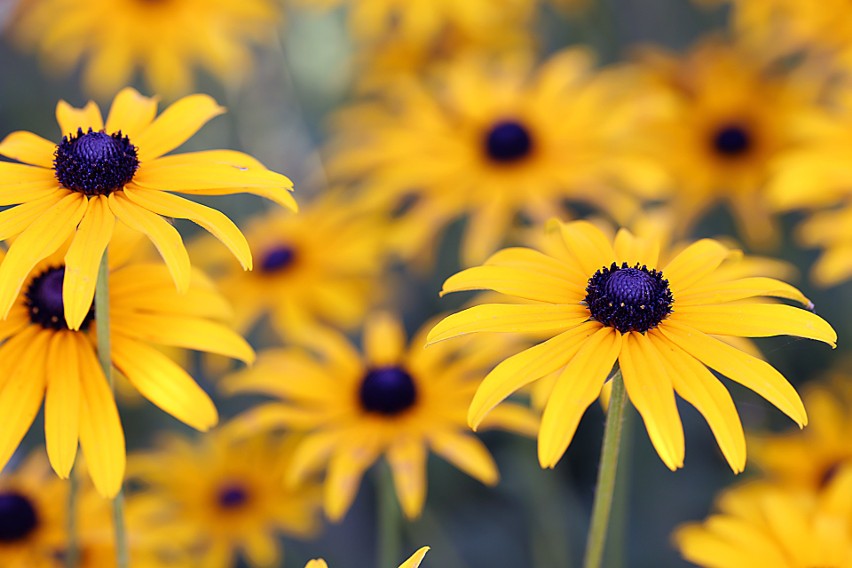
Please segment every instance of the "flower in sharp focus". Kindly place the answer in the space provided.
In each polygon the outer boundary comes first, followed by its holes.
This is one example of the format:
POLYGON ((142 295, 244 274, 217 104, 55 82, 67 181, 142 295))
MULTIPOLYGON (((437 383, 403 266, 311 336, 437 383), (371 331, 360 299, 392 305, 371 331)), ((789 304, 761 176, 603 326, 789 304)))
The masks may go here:
POLYGON ((133 79, 134 72, 139 68, 153 90, 171 98, 190 92, 194 82, 192 69, 199 66, 226 85, 237 86, 252 67, 252 46, 272 43, 282 11, 274 0, 90 0, 86 2, 71 0, 24 0, 10 26, 10 32, 20 44, 36 49, 53 68, 69 73, 83 60, 83 81, 87 90, 103 98, 111 96, 133 79))
MULTIPOLYGON (((69 329, 63 316, 64 249, 59 250, 37 264, 25 282, 6 320, 0 322, 0 416, 4 416, 4 426, 0 431, 0 466, 7 463, 44 403, 46 450, 54 471, 67 479, 75 460, 78 442, 87 459, 88 470, 99 493, 113 497, 121 487, 125 466, 125 438, 113 396, 96 355, 95 312, 91 306, 78 330, 69 329)), ((121 265, 131 252, 116 238, 112 248, 109 293, 112 365, 146 398, 176 418, 197 429, 206 430, 218 423, 218 414, 211 399, 180 366, 150 344, 178 347, 220 354, 250 363, 255 356, 250 346, 221 321, 231 316, 229 306, 200 272, 191 271, 188 294, 177 292, 163 264, 142 263, 121 265)))
POLYGON ((0 267, 0 316, 6 316, 32 267, 73 237, 64 262, 67 267, 63 289, 67 327, 78 330, 87 315, 93 297, 99 261, 112 236, 116 219, 150 237, 163 257, 179 290, 186 291, 191 279, 190 261, 178 232, 163 216, 192 220, 215 235, 231 250, 245 269, 251 269, 251 253, 242 233, 225 214, 172 193, 195 195, 220 195, 246 192, 262 196, 295 210, 297 205, 290 194, 292 183, 283 175, 270 171, 247 154, 226 150, 212 150, 163 156, 189 139, 203 124, 224 111, 207 95, 191 95, 176 102, 155 119, 157 102, 127 87, 116 96, 105 124, 94 102, 79 110, 60 100, 55 113, 64 138, 58 145, 29 132, 19 131, 9 134, 0 144, 0 154, 24 163, 0 162, 0 205, 13 206, 0 213, 0 239, 16 238, 0 267))
POLYGON ((624 68, 595 72, 588 51, 573 48, 553 56, 536 70, 523 58, 490 62, 476 58, 463 59, 421 81, 401 81, 388 86, 382 98, 359 103, 337 115, 328 164, 330 175, 337 180, 362 182, 365 200, 390 211, 400 210, 400 203, 412 202, 400 215, 398 230, 389 243, 405 258, 416 257, 433 248, 447 224, 466 214, 469 221, 462 240, 461 255, 463 264, 479 262, 501 245, 509 228, 521 217, 535 217, 563 210, 564 200, 583 201, 622 221, 636 210, 635 200, 623 187, 656 197, 665 180, 657 167, 628 147, 632 142, 623 135, 639 115, 655 105, 624 68))
MULTIPOLYGON (((435 351, 424 349, 427 325, 416 334, 408 345, 400 322, 385 313, 369 317, 364 331, 364 356, 337 332, 314 333, 312 346, 263 351, 254 367, 224 379, 223 385, 232 393, 258 393, 273 396, 281 400, 263 404, 237 418, 239 430, 278 429, 306 432, 297 449, 288 478, 294 483, 326 469, 324 504, 327 516, 337 522, 349 509, 366 470, 384 454, 389 464, 402 510, 409 519, 419 516, 426 497, 426 460, 429 449, 478 480, 491 486, 499 480, 496 465, 484 444, 467 430, 464 417, 477 383, 487 366, 497 360, 503 344, 482 342, 465 346, 445 346, 435 351)), ((492 416, 488 425, 533 436, 538 423, 531 411, 517 404, 508 404, 492 416)))
MULTIPOLYGON (((425 556, 429 549, 428 545, 427 547, 423 547, 415 552, 411 557, 401 564, 398 568, 419 568, 425 556)), ((306 565, 305 568, 328 568, 327 563, 321 559, 310 560, 306 565)))
POLYGON ((548 333, 553 337, 502 362, 486 376, 473 400, 467 417, 474 428, 507 396, 530 382, 556 372, 560 373, 543 413, 539 437, 539 461, 543 467, 553 467, 565 452, 587 407, 595 401, 617 362, 629 397, 643 419, 650 438, 662 461, 673 470, 682 466, 685 452, 683 430, 675 400, 675 391, 704 415, 733 471, 743 471, 746 457, 744 435, 736 408, 726 388, 709 370, 714 370, 760 394, 802 426, 808 417, 796 391, 774 367, 712 336, 716 335, 758 337, 784 334, 818 339, 835 346, 836 334, 829 324, 812 312, 767 301, 774 296, 811 305, 798 290, 776 279, 757 277, 726 277, 720 267, 740 256, 715 240, 705 239, 693 243, 664 265, 660 264, 660 242, 638 238, 622 228, 612 243, 596 226, 584 221, 564 223, 553 221, 548 228, 562 235, 561 251, 554 257, 529 248, 508 248, 494 254, 483 266, 473 267, 448 278, 441 293, 486 289, 529 300, 521 304, 483 304, 446 317, 428 334, 431 343, 474 332, 509 332, 548 333))
POLYGON ((771 566, 775 568, 845 568, 852 565, 852 468, 845 468, 825 488, 817 492, 791 488, 762 481, 750 482, 725 491, 717 501, 716 512, 701 523, 689 523, 678 528, 673 536, 675 545, 687 561, 706 568, 741 568, 749 566, 771 566))
POLYGON ((185 532, 197 563, 207 568, 229 568, 242 556, 253 567, 283 565, 283 552, 279 540, 281 534, 302 539, 313 536, 319 528, 321 501, 321 487, 313 481, 290 488, 282 482, 292 460, 294 445, 292 440, 267 434, 238 440, 226 429, 206 434, 202 439, 190 440, 173 435, 163 438, 156 450, 131 454, 128 467, 130 475, 144 486, 143 494, 163 504, 157 513, 163 526, 178 528, 185 532))

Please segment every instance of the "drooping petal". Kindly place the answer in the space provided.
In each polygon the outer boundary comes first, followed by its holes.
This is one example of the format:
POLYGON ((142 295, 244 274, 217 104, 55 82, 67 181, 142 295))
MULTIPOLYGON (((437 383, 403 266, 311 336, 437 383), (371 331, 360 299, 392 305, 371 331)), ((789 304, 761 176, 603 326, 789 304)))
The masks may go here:
POLYGON ((499 332, 520 333, 561 332, 572 328, 589 319, 588 309, 581 305, 523 304, 483 304, 449 315, 438 323, 429 333, 428 343, 433 343, 469 333, 480 332, 499 332))
POLYGON ((575 285, 564 277, 554 276, 539 272, 535 268, 494 266, 486 265, 467 269, 450 276, 444 283, 440 292, 441 296, 451 292, 475 290, 492 290, 504 294, 542 302, 557 304, 578 304, 585 296, 584 287, 575 285))
POLYGON ((177 101, 164 110, 154 121, 136 136, 134 143, 138 148, 140 162, 152 160, 161 156, 178 147, 191 137, 205 124, 213 118, 225 112, 224 108, 219 106, 211 96, 200 94, 195 94, 183 98, 177 101))
POLYGON ((131 201, 121 192, 113 192, 109 197, 110 208, 117 218, 132 228, 141 232, 148 236, 154 244, 168 267, 177 288, 182 293, 188 291, 191 275, 191 266, 188 254, 178 231, 161 217, 137 205, 131 201))
POLYGON ((62 290, 66 322, 70 330, 78 330, 90 310, 94 295, 100 261, 112 236, 116 218, 109 209, 107 197, 99 195, 89 198, 86 212, 78 228, 72 243, 65 256, 65 272, 62 290))
POLYGON ((538 454, 541 467, 553 468, 569 446, 581 418, 587 409, 599 396, 603 385, 610 373, 621 349, 622 336, 611 328, 601 327, 583 343, 576 355, 569 361, 560 375, 549 399, 542 418, 538 444, 538 454))
POLYGON ((0 213, 0 240, 5 240, 17 236, 56 204, 69 194, 68 190, 52 188, 39 197, 30 201, 25 201, 20 205, 6 209, 0 213))
POLYGON ((429 443, 433 451, 464 472, 485 484, 491 486, 496 485, 499 479, 499 475, 496 464, 488 449, 479 439, 472 435, 452 430, 436 430, 428 434, 429 443))
POLYGON ((275 185, 274 186, 229 187, 221 188, 207 188, 194 190, 184 189, 176 192, 191 195, 204 195, 208 196, 231 195, 237 193, 247 193, 267 199, 293 212, 299 212, 299 207, 291 192, 292 185, 288 186, 275 185))
POLYGON ((114 97, 106 123, 106 132, 112 134, 120 131, 124 135, 128 136, 131 142, 136 144, 136 137, 146 128, 150 125, 156 115, 157 105, 157 99, 143 96, 137 91, 130 87, 125 87, 114 97))
POLYGON ((729 250, 717 241, 709 239, 702 239, 690 245, 680 253, 665 266, 662 271, 665 278, 669 280, 670 287, 675 297, 682 291, 687 289, 692 285, 701 281, 706 276, 714 271, 725 259, 729 255, 729 250))
POLYGON ((234 255, 245 270, 252 270, 252 257, 249 245, 241 231, 226 215, 219 211, 166 192, 149 190, 135 189, 128 187, 124 192, 127 197, 142 208, 167 217, 189 219, 196 223, 211 233, 225 245, 234 255))
POLYGON ((54 155, 57 145, 33 133, 25 131, 18 131, 8 134, 0 143, 0 154, 24 163, 52 169, 54 165, 54 155))
POLYGON ((248 561, 253 566, 273 566, 277 564, 281 554, 281 549, 277 538, 263 531, 254 531, 247 534, 243 537, 243 550, 248 561))
POLYGON ((56 111, 56 118, 63 136, 76 135, 78 128, 83 130, 84 134, 90 128, 94 131, 99 131, 103 129, 103 119, 99 108, 94 101, 89 101, 85 107, 79 109, 71 106, 66 101, 62 100, 57 104, 56 111))
POLYGON ((40 261, 54 252, 73 234, 87 207, 86 199, 82 194, 69 193, 27 227, 13 243, 0 266, 0 316, 6 317, 22 286, 33 267, 40 261))
POLYGON ((400 321, 388 313, 383 312, 370 317, 366 322, 364 332, 364 351, 367 364, 373 367, 384 367, 400 364, 406 343, 406 335, 400 321))
POLYGON ((302 482, 306 477, 320 471, 334 450, 339 446, 341 439, 340 433, 334 429, 324 431, 316 431, 307 436, 300 442, 295 451, 286 474, 286 483, 291 486, 295 486, 302 482))
POLYGON ((425 445, 422 440, 410 438, 394 441, 387 451, 387 459, 390 465, 395 489, 404 515, 409 519, 417 518, 422 510, 426 495, 426 460, 427 454, 425 445))
POLYGON ((49 370, 47 374, 47 388, 44 406, 45 436, 48 457, 53 468, 61 478, 67 479, 75 460, 78 445, 81 399, 80 393, 81 387, 79 356, 77 352, 78 344, 72 336, 74 332, 64 330, 53 334, 47 353, 49 370))
POLYGON ((142 343, 124 338, 115 329, 112 347, 112 356, 115 365, 144 397, 166 412, 197 430, 205 431, 218 423, 218 413, 211 399, 186 371, 164 354, 142 343))
POLYGON ((612 245, 603 233, 591 223, 584 221, 576 221, 567 223, 560 223, 560 228, 566 248, 581 267, 585 275, 589 278, 598 270, 605 266, 609 266, 615 259, 615 254, 612 245))
POLYGON ((349 509, 356 494, 365 471, 377 458, 377 449, 374 443, 366 441, 354 447, 350 444, 342 445, 330 461, 324 487, 324 509, 329 519, 334 522, 341 520, 349 509))

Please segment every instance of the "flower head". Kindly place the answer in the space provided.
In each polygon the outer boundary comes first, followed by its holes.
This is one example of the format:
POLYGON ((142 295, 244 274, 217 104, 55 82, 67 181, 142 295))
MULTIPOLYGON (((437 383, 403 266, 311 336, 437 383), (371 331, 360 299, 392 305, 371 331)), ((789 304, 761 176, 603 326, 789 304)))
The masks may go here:
POLYGON ((293 184, 284 176, 270 171, 247 154, 223 149, 163 156, 189 139, 206 122, 224 111, 207 95, 191 95, 173 104, 155 119, 157 101, 128 88, 117 94, 105 124, 94 102, 78 110, 61 100, 55 112, 64 138, 58 145, 25 131, 11 132, 0 144, 0 154, 23 163, 0 162, 0 204, 11 207, 0 213, 0 239, 16 238, 0 268, 0 316, 5 317, 32 268, 72 238, 64 263, 63 297, 66 323, 72 331, 80 328, 92 302, 99 261, 113 234, 116 219, 148 236, 159 249, 179 290, 186 291, 191 279, 190 261, 178 231, 163 216, 192 220, 218 237, 238 259, 245 270, 252 267, 249 245, 238 228, 223 213, 171 193, 194 195, 220 195, 244 192, 264 196, 294 210, 297 206, 290 193, 293 184))
MULTIPOLYGON (((265 393, 281 400, 257 407, 237 419, 240 430, 279 428, 306 432, 297 450, 288 479, 295 482, 325 468, 325 510, 331 520, 340 520, 350 507, 365 471, 384 454, 392 469, 395 487, 404 512, 409 519, 419 516, 426 496, 426 463, 428 448, 471 476, 491 486, 498 481, 497 467, 484 444, 466 430, 465 412, 484 367, 497 358, 502 345, 480 343, 478 348, 449 346, 435 350, 424 350, 426 328, 419 330, 408 346, 400 322, 385 313, 368 318, 365 329, 363 358, 345 338, 332 331, 314 334, 314 345, 262 352, 255 367, 227 378, 223 384, 231 392, 265 393)), ((537 422, 532 413, 518 405, 509 404, 492 417, 489 425, 526 433, 534 433, 537 422)))
POLYGON ((615 237, 614 246, 598 228, 585 221, 549 225, 561 250, 554 256, 523 247, 497 251, 484 265, 462 271, 445 281, 442 293, 483 288, 527 299, 523 304, 482 304, 452 315, 440 322, 428 335, 431 343, 474 332, 522 332, 552 335, 550 339, 503 361, 486 376, 470 405, 469 422, 475 429, 491 410, 514 391, 531 382, 555 372, 560 373, 544 411, 539 437, 539 460, 543 467, 553 467, 564 453, 586 408, 597 399, 616 362, 619 366, 630 399, 643 418, 652 442, 663 462, 672 470, 683 466, 684 438, 674 392, 696 407, 707 420, 731 468, 738 473, 745 465, 745 440, 739 417, 727 390, 711 373, 710 368, 760 394, 802 426, 808 419, 796 391, 774 367, 712 336, 716 335, 758 337, 786 334, 812 338, 834 345, 836 334, 829 324, 810 311, 766 301, 773 296, 811 305, 797 289, 771 278, 733 276, 721 267, 740 256, 715 240, 706 239, 693 243, 667 263, 661 265, 659 241, 637 238, 623 228, 615 237))

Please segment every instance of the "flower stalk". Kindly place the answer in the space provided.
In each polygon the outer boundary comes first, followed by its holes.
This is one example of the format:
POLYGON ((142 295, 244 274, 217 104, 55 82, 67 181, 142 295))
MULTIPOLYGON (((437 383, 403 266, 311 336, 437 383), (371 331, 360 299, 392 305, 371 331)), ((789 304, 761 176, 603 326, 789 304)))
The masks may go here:
POLYGON ((377 498, 378 528, 377 542, 378 552, 378 568, 397 568, 400 551, 401 514, 396 498, 390 465, 379 464, 379 474, 377 478, 378 483, 376 488, 377 498))

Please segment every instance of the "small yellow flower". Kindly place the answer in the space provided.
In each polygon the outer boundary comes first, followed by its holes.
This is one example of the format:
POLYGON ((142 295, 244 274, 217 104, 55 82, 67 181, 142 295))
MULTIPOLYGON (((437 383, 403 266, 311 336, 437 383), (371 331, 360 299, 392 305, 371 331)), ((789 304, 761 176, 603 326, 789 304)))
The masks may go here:
POLYGON ((682 467, 685 452, 683 430, 675 400, 675 392, 697 408, 707 420, 731 468, 737 473, 745 468, 745 440, 739 416, 728 391, 709 369, 715 370, 764 397, 802 426, 808 418, 796 391, 774 367, 712 336, 717 335, 758 337, 788 334, 821 340, 835 346, 836 332, 816 314, 790 306, 766 302, 773 296, 811 305, 794 287, 772 278, 732 276, 720 267, 739 256, 715 240, 706 239, 695 242, 665 264, 660 263, 660 242, 636 237, 623 228, 612 243, 596 226, 584 221, 566 223, 553 222, 548 229, 561 233, 562 244, 556 256, 525 248, 509 248, 495 253, 484 265, 464 270, 445 281, 442 293, 484 288, 528 300, 521 304, 483 304, 452 315, 440 322, 428 335, 431 343, 474 332, 521 332, 550 335, 550 339, 501 362, 483 381, 471 404, 467 419, 475 429, 490 411, 514 391, 554 372, 560 373, 544 411, 539 437, 539 461, 543 467, 554 467, 570 443, 583 413, 596 399, 617 361, 630 399, 643 418, 649 435, 662 461, 672 470, 682 467))
MULTIPOLYGON (((296 483, 314 473, 326 470, 324 503, 327 516, 337 522, 348 512, 366 470, 384 454, 392 469, 395 488, 405 515, 411 519, 420 515, 426 496, 426 460, 429 449, 484 484, 493 485, 498 481, 498 469, 485 445, 468 431, 464 417, 477 383, 488 365, 498 359, 502 346, 500 342, 441 347, 436 350, 424 350, 427 327, 419 330, 408 346, 400 322, 385 313, 368 318, 364 332, 364 357, 342 336, 333 331, 315 332, 312 346, 264 351, 254 367, 225 379, 224 386, 232 393, 261 393, 281 399, 258 406, 237 419, 239 430, 284 429, 306 432, 296 452, 288 479, 296 483)), ((488 425, 532 435, 538 423, 531 411, 511 403, 493 415, 488 425)))
POLYGON ((0 204, 11 207, 0 213, 0 240, 15 238, 0 268, 0 317, 6 317, 27 275, 37 263, 57 250, 70 237, 74 237, 64 261, 67 268, 63 290, 68 328, 78 329, 86 316, 93 297, 99 262, 112 236, 116 219, 150 237, 162 255, 179 290, 186 291, 190 282, 190 262, 178 231, 162 216, 192 220, 217 236, 248 270, 252 264, 250 249, 238 227, 221 212, 170 193, 174 192, 195 195, 220 195, 246 192, 263 196, 294 210, 297 206, 289 192, 293 185, 285 176, 269 171, 255 159, 237 151, 217 150, 163 156, 185 142, 205 123, 224 111, 208 95, 193 95, 177 101, 156 118, 157 101, 127 87, 116 96, 105 124, 98 107, 92 102, 79 110, 60 100, 55 113, 64 138, 58 145, 30 132, 19 131, 9 134, 0 144, 0 154, 23 163, 0 162, 0 204))
MULTIPOLYGON (((418 568, 429 549, 428 545, 427 547, 423 547, 415 552, 412 556, 400 565, 399 568, 418 568)), ((306 565, 305 568, 328 568, 327 563, 321 559, 310 560, 306 565)))

